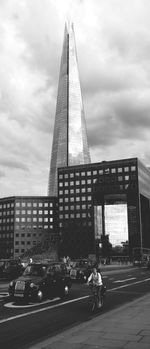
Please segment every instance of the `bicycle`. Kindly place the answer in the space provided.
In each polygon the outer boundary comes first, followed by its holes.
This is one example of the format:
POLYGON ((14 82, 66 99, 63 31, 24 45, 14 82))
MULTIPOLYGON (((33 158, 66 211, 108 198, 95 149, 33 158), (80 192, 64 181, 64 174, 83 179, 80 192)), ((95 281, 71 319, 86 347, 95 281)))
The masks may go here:
POLYGON ((92 311, 92 313, 103 308, 104 304, 104 300, 106 293, 106 286, 102 285, 101 289, 99 292, 99 288, 98 286, 93 284, 89 284, 91 291, 91 295, 89 297, 89 309, 91 313, 92 311))

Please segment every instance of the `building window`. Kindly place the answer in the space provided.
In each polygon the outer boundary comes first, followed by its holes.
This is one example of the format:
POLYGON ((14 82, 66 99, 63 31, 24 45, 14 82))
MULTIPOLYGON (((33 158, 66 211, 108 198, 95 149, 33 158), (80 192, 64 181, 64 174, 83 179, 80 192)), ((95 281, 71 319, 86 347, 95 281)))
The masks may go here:
POLYGON ((63 183, 61 182, 59 182, 59 187, 63 187, 63 183))
POLYGON ((99 172, 100 175, 103 175, 103 169, 100 169, 99 172))
POLYGON ((63 179, 63 175, 61 174, 59 174, 59 179, 63 179))
POLYGON ((68 178, 68 174, 65 174, 64 177, 67 178, 68 178))
POLYGON ((79 210, 80 210, 80 205, 76 205, 76 209, 79 210))
POLYGON ((70 215, 70 218, 74 218, 74 214, 72 212, 70 215))
MULTIPOLYGON (((16 217, 15 221, 18 222, 20 222, 20 218, 18 217, 16 217)), ((4 220, 3 221, 4 223, 4 220)))
POLYGON ((53 222, 53 218, 50 218, 49 221, 52 222, 53 222))
MULTIPOLYGON (((16 210, 16 214, 20 214, 20 210, 16 210)), ((4 212, 6 214, 4 211, 3 214, 4 216, 4 212)))
POLYGON ((81 197, 82 201, 86 201, 86 197, 84 196, 81 197))
POLYGON ((80 201, 80 197, 76 197, 76 201, 79 202, 80 201))
POLYGON ((86 205, 82 205, 82 209, 86 210, 84 209, 86 209, 86 205))
POLYGON ((87 182, 87 184, 91 184, 91 179, 88 179, 87 182))
POLYGON ((88 199, 89 202, 91 200, 91 196, 88 196, 87 200, 88 199))
POLYGON ((48 222, 48 218, 46 216, 44 219, 44 222, 48 222))
POLYGON ((27 202, 27 207, 31 207, 31 202, 27 202))
POLYGON ((68 190, 65 190, 65 194, 68 194, 68 190))
POLYGON ((131 171, 136 171, 136 166, 131 166, 131 171))
POLYGON ((124 170, 126 172, 130 171, 129 170, 129 167, 125 167, 124 170))
POLYGON ((80 213, 77 213, 76 216, 76 218, 80 218, 80 213))
POLYGON ((16 207, 20 207, 20 202, 16 202, 16 207))
POLYGON ((26 205, 25 201, 24 203, 23 201, 21 204, 22 207, 25 207, 26 205))
POLYGON ((23 210, 22 209, 21 214, 25 214, 26 212, 27 211, 23 210))
POLYGON ((72 202, 74 202, 74 197, 71 197, 70 200, 72 202))
POLYGON ((48 207, 48 202, 46 202, 45 204, 44 202, 44 207, 48 207))
POLYGON ((81 182, 82 185, 85 185, 86 183, 85 179, 84 181, 83 179, 81 182))
POLYGON ((80 192, 80 188, 77 188, 76 191, 77 194, 81 193, 80 192))
POLYGON ((63 195, 63 191, 61 189, 59 192, 59 195, 63 195))
POLYGON ((125 177, 125 181, 128 181, 129 180, 129 176, 126 175, 125 177))
POLYGON ((97 170, 94 170, 93 173, 93 175, 97 175, 97 170))
POLYGON ((75 181, 76 185, 79 185, 80 183, 80 181, 75 181))
POLYGON ((69 218, 69 214, 65 214, 65 218, 68 219, 69 218))
POLYGON ((67 198, 66 197, 64 201, 67 202, 70 200, 67 198))
POLYGON ((87 188, 87 192, 91 192, 91 188, 87 188))
POLYGON ((38 221, 41 222, 43 221, 43 218, 39 218, 38 221))
POLYGON ((33 207, 37 207, 37 203, 35 201, 33 204, 33 207))
POLYGON ((69 208, 69 206, 65 206, 65 210, 68 210, 69 208))
POLYGON ((63 206, 59 206, 59 211, 63 211, 63 206))
POLYGON ((85 172, 81 172, 81 176, 85 176, 85 172))
POLYGON ((71 189, 70 192, 70 194, 74 194, 74 189, 71 189))
POLYGON ((31 214, 31 210, 27 210, 27 214, 31 215, 29 214, 31 214))
POLYGON ((121 166, 119 169, 118 167, 118 173, 122 173, 123 168, 122 170, 121 166))
POLYGON ((70 210, 74 210, 74 205, 71 205, 70 208, 70 210))
POLYGON ((31 218, 27 217, 27 222, 31 222, 31 218))
POLYGON ((118 181, 122 181, 123 179, 123 177, 122 176, 118 176, 118 181))
POLYGON ((70 173, 70 178, 74 178, 74 173, 70 173))
POLYGON ((39 211, 40 216, 43 212, 42 210, 39 210, 39 211))
POLYGON ((91 171, 87 171, 87 176, 90 176, 91 175, 91 171))
POLYGON ((82 213, 82 218, 86 218, 86 213, 82 213))
POLYGON ((41 202, 39 202, 39 207, 43 207, 43 203, 41 202))
POLYGON ((22 217, 21 220, 21 222, 25 222, 25 218, 22 217))
POLYGON ((37 222, 37 217, 33 217, 33 222, 37 222))
POLYGON ((44 210, 44 214, 47 215, 48 214, 48 210, 44 210))

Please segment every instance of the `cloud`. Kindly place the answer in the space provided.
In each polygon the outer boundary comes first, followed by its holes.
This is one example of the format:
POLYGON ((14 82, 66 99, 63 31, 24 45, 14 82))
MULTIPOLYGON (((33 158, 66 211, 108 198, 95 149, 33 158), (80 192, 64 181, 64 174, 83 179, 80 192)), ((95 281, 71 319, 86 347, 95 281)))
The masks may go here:
POLYGON ((0 52, 0 128, 1 132, 0 145, 1 170, 0 177, 0 195, 38 195, 47 193, 48 176, 55 112, 59 71, 65 21, 71 19, 74 23, 78 58, 81 85, 86 115, 89 143, 93 162, 98 162, 109 158, 109 160, 135 156, 141 158, 147 165, 150 161, 148 150, 150 146, 149 136, 150 128, 150 105, 149 101, 150 89, 150 68, 149 64, 150 48, 150 26, 149 17, 150 5, 148 0, 127 0, 123 3, 119 0, 88 0, 84 1, 76 0, 0 0, 0 52))

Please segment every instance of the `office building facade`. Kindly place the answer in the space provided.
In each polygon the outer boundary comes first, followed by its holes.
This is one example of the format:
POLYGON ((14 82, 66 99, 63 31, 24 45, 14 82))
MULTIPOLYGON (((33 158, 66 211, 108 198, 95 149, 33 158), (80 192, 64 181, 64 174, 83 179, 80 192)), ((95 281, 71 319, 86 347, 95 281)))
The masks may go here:
POLYGON ((139 248, 143 247, 150 248, 150 171, 136 158, 111 161, 105 161, 98 163, 67 167, 58 169, 58 191, 59 213, 60 252, 65 255, 71 253, 72 257, 87 256, 92 253, 96 253, 97 246, 105 245, 105 251, 109 247, 113 248, 114 253, 126 249, 126 253, 132 258, 134 248, 139 248))
POLYGON ((44 196, 37 196, 31 197, 23 196, 16 196, 14 197, 9 197, 0 199, 0 258, 9 258, 11 257, 16 258, 24 254, 27 250, 32 248, 38 245, 43 242, 48 241, 52 244, 57 242, 57 213, 58 209, 57 202, 56 198, 44 196))

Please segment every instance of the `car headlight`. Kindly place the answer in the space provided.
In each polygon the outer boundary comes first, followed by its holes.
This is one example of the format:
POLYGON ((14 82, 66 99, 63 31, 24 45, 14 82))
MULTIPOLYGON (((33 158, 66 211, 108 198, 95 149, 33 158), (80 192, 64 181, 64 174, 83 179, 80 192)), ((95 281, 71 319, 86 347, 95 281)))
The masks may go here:
POLYGON ((14 284, 14 282, 12 280, 9 285, 11 288, 14 284))
POLYGON ((34 283, 30 283, 30 288, 34 288, 36 285, 34 283))

